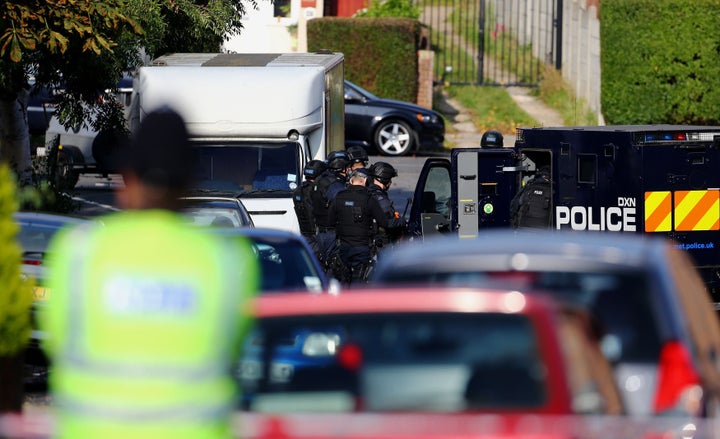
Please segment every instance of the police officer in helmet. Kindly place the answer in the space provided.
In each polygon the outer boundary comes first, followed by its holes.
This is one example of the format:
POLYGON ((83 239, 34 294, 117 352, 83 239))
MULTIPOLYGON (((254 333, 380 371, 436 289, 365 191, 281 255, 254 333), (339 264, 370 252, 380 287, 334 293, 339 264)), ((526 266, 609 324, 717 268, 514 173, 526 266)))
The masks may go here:
POLYGON ((371 195, 378 203, 384 215, 388 220, 386 224, 378 224, 379 228, 375 241, 376 248, 381 248, 386 246, 399 240, 407 226, 396 210, 391 199, 387 194, 392 182, 392 178, 397 177, 397 172, 393 166, 385 162, 375 162, 368 170, 373 182, 367 187, 371 195))
POLYGON ((345 189, 347 172, 351 162, 346 151, 333 151, 328 156, 326 162, 327 169, 317 178, 313 185, 311 198, 312 202, 312 210, 317 227, 317 257, 328 272, 337 249, 336 244, 335 225, 328 221, 328 211, 337 194, 345 189))
POLYGON ((369 157, 366 150, 362 146, 356 145, 352 145, 347 148, 346 151, 351 162, 351 171, 358 168, 367 168, 369 157))
POLYGON ((305 237, 313 250, 317 253, 317 228, 313 212, 312 196, 313 186, 315 181, 327 168, 325 162, 320 160, 312 160, 305 165, 303 170, 304 180, 295 190, 293 196, 294 207, 298 221, 301 234, 305 237))
POLYGON ((390 220, 382 210, 377 200, 372 197, 366 186, 369 172, 364 168, 358 168, 350 172, 349 186, 337 195, 329 210, 329 221, 334 224, 339 245, 338 253, 340 263, 334 266, 334 275, 345 284, 365 282, 374 262, 372 248, 375 233, 374 222, 387 229, 390 220))
POLYGON ((482 135, 481 140, 481 148, 503 148, 504 144, 503 134, 496 130, 488 130, 482 135))

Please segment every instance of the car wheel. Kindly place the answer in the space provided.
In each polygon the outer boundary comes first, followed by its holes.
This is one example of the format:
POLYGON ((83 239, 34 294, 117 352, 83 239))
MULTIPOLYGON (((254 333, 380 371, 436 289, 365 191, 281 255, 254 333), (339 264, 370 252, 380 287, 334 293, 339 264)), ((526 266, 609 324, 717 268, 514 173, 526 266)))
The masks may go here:
POLYGON ((378 127, 374 135, 375 146, 380 154, 388 156, 402 156, 407 154, 414 147, 414 133, 408 124, 402 121, 396 120, 388 120, 382 122, 378 127))

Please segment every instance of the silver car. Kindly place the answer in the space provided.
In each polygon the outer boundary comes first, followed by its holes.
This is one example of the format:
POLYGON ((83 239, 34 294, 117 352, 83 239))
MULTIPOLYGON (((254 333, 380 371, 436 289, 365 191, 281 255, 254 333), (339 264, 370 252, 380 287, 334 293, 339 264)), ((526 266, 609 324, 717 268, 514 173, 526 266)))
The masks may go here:
POLYGON ((561 300, 590 309, 595 318, 597 330, 602 333, 602 350, 615 366, 615 374, 629 413, 633 415, 667 415, 718 416, 720 367, 717 356, 720 351, 720 324, 703 283, 686 252, 677 248, 669 241, 625 234, 556 232, 541 230, 524 233, 505 230, 483 232, 476 240, 445 236, 406 245, 380 259, 371 279, 373 283, 404 285, 418 283, 465 285, 529 286, 548 291, 561 300))

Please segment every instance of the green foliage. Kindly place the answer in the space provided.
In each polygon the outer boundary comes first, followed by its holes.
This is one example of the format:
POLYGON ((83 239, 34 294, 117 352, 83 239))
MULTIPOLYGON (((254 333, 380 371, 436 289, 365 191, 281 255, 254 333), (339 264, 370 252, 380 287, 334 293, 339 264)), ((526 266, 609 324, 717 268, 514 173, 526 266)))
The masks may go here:
MULTIPOLYGON (((113 90, 125 72, 132 71, 141 63, 141 49, 150 57, 170 51, 219 51, 223 39, 241 30, 243 17, 247 7, 257 8, 256 0, 110 0, 103 1, 33 0, 7 0, 0 5, 0 99, 13 100, 21 88, 26 86, 30 73, 38 84, 62 88, 64 92, 58 105, 57 112, 65 126, 88 125, 95 126, 96 107, 101 106, 100 113, 110 113, 115 104, 107 99, 97 99, 107 90, 113 90)), ((117 117, 108 117, 98 123, 117 121, 117 117)), ((113 127, 121 130, 122 124, 113 127)))
POLYGON ((720 42, 717 29, 720 13, 717 0, 603 0, 600 12, 602 82, 601 103, 606 122, 610 124, 647 124, 651 123, 692 124, 720 124, 720 42))
POLYGON ((418 70, 417 49, 420 36, 421 25, 417 20, 402 18, 351 18, 323 17, 308 21, 307 32, 308 50, 312 52, 326 49, 345 54, 345 78, 384 98, 415 102, 417 98, 417 74, 418 70))
POLYGON ((454 85, 446 87, 448 95, 453 98, 470 111, 475 126, 481 131, 492 129, 498 130, 506 134, 514 134, 517 127, 523 126, 527 127, 538 126, 538 122, 522 110, 502 87, 465 85, 458 86, 454 85))
POLYGON ((25 348, 31 332, 31 308, 33 299, 30 280, 24 279, 21 273, 21 249, 17 241, 18 225, 13 221, 12 214, 17 210, 16 189, 14 177, 7 165, 3 163, 0 167, 0 240, 3 244, 0 248, 0 309, 0 356, 6 356, 16 354, 25 348))
POLYGON ((565 82, 560 71, 551 66, 546 66, 541 80, 537 88, 533 89, 534 95, 538 96, 541 100, 559 112, 563 119, 564 125, 569 126, 594 126, 598 124, 598 116, 594 112, 590 110, 589 106, 585 100, 577 98, 571 86, 565 82))
POLYGON ((34 157, 33 162, 34 177, 32 185, 25 186, 18 188, 17 194, 20 210, 29 211, 39 211, 65 213, 71 213, 79 210, 79 203, 73 200, 71 196, 58 188, 54 186, 53 180, 50 178, 51 172, 48 156, 34 157))
POLYGON ((414 5, 412 0, 371 0, 369 7, 357 13, 355 17, 364 17, 377 18, 384 17, 405 18, 418 19, 420 16, 420 11, 418 7, 414 5))

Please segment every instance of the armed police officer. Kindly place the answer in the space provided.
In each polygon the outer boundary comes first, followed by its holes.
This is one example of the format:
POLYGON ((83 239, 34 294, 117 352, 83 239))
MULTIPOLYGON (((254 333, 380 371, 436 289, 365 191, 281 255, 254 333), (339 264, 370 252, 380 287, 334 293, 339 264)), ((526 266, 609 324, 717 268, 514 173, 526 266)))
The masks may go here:
POLYGON ((350 167, 350 171, 354 170, 358 168, 367 168, 368 163, 369 159, 367 152, 362 146, 356 145, 351 145, 346 150, 349 159, 351 163, 350 167))
POLYGON ((335 199, 330 208, 328 217, 330 222, 334 224, 339 245, 338 252, 341 264, 335 266, 334 275, 344 283, 348 284, 365 281, 373 265, 373 256, 372 245, 375 235, 374 222, 385 228, 391 228, 393 220, 389 219, 382 210, 378 201, 372 197, 366 186, 368 175, 367 169, 359 168, 351 171, 348 188, 340 192, 335 199))
POLYGON ((405 221, 400 216, 387 193, 392 183, 392 178, 397 177, 397 172, 393 166, 385 162, 375 162, 368 170, 372 181, 368 187, 370 193, 377 202, 387 220, 384 224, 378 223, 378 232, 375 238, 375 245, 378 250, 398 241, 407 227, 405 221))
POLYGON ((293 195, 294 209, 298 220, 300 231, 316 254, 318 250, 317 237, 317 227, 313 212, 312 195, 314 183, 317 177, 323 174, 327 167, 324 161, 318 160, 312 160, 305 165, 303 172, 304 180, 300 186, 296 188, 293 195))
POLYGON ((326 165, 327 169, 318 177, 314 183, 311 197, 312 203, 312 210, 317 227, 317 256, 327 272, 331 270, 332 261, 336 254, 337 249, 336 242, 335 225, 328 221, 328 211, 331 204, 339 192, 345 189, 347 178, 347 171, 350 165, 348 154, 344 151, 333 151, 327 156, 326 165))

